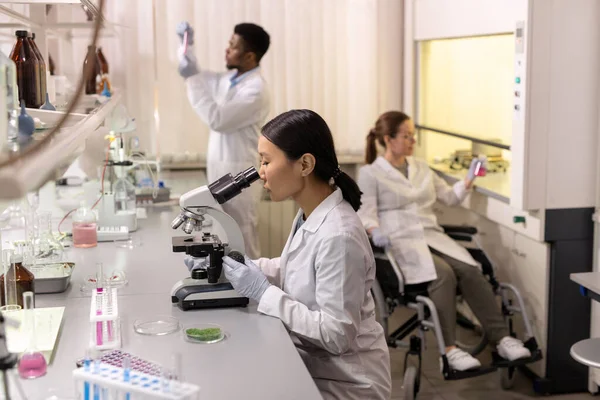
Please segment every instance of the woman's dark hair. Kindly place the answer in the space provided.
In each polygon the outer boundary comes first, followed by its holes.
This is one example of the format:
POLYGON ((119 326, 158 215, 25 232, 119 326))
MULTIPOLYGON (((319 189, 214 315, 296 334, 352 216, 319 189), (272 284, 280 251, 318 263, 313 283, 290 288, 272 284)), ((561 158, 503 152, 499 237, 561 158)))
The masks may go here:
POLYGON ((314 171, 316 177, 324 182, 329 182, 332 177, 336 185, 341 189, 344 199, 349 202, 356 212, 361 206, 361 193, 355 181, 340 169, 335 151, 333 137, 327 124, 320 115, 310 110, 300 109, 286 112, 279 115, 262 127, 262 135, 283 151, 288 159, 293 161, 297 160, 305 154, 312 154, 316 160, 314 171))
POLYGON ((382 114, 377 120, 374 128, 372 128, 367 136, 366 155, 366 163, 369 164, 373 163, 377 156, 376 140, 381 146, 385 147, 384 137, 387 136, 394 138, 398 131, 399 126, 404 122, 411 119, 408 115, 399 111, 389 111, 382 114))

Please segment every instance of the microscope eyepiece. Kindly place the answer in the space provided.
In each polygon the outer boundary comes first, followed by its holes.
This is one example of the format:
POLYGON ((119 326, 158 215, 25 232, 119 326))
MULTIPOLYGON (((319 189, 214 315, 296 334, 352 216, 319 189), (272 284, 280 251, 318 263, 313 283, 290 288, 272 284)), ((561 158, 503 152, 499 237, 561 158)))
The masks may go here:
POLYGON ((219 204, 222 204, 241 193, 241 191, 260 178, 259 174, 255 167, 251 167, 241 172, 234 177, 230 174, 225 175, 216 181, 208 185, 209 190, 215 199, 219 204))

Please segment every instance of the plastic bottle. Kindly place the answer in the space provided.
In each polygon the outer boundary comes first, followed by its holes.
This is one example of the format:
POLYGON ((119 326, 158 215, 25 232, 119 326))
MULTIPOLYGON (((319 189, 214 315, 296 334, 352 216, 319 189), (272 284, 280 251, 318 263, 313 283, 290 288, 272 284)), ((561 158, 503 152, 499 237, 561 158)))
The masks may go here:
POLYGON ((96 217, 93 211, 86 206, 85 202, 81 202, 80 207, 74 214, 72 227, 73 243, 74 247, 83 248, 89 248, 97 246, 97 224, 96 217))
POLYGON ((9 57, 16 65, 19 100, 24 100, 27 108, 38 108, 44 103, 44 94, 41 93, 40 68, 40 64, 27 38, 28 31, 19 29, 16 33, 17 40, 13 48, 9 57))

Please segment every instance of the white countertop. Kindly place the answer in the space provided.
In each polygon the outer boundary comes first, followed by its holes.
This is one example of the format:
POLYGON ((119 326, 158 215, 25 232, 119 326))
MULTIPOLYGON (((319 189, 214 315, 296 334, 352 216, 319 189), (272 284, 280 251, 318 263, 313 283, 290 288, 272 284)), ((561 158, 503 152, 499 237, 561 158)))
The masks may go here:
MULTIPOLYGON (((251 302, 248 308, 241 308, 183 311, 170 303, 170 291, 175 282, 187 276, 183 253, 172 253, 170 237, 184 234, 169 228, 178 208, 154 206, 148 208, 148 218, 137 221, 139 228, 133 235, 138 246, 131 249, 118 247, 114 242, 99 243, 98 247, 89 249, 69 249, 66 258, 76 263, 70 286, 65 293, 36 296, 36 307, 66 306, 63 324, 54 359, 46 376, 35 380, 21 382, 30 399, 44 399, 51 395, 73 397, 74 389, 71 375, 76 360, 84 356, 89 339, 90 329, 89 314, 90 296, 80 291, 80 285, 87 277, 95 275, 95 262, 102 262, 106 274, 118 270, 125 272, 129 284, 120 290, 118 304, 121 321, 123 350, 171 368, 172 353, 181 353, 184 380, 201 386, 201 399, 322 399, 316 387, 281 321, 256 312, 256 304, 251 302), (158 314, 174 316, 184 325, 191 322, 217 323, 228 334, 224 341, 211 345, 191 344, 184 340, 181 331, 165 336, 142 336, 133 331, 133 320, 158 314)), ((203 175, 187 173, 188 184, 202 183, 203 175)), ((174 190, 181 192, 190 188, 184 184, 174 190)))
MULTIPOLYGON (((489 173, 484 177, 478 177, 475 181, 474 190, 507 203, 510 201, 510 168, 505 172, 497 172, 489 173)), ((456 171, 450 169, 448 165, 440 163, 434 163, 430 162, 429 164, 432 169, 440 173, 450 181, 454 182, 465 177, 467 172, 466 170, 456 171)))

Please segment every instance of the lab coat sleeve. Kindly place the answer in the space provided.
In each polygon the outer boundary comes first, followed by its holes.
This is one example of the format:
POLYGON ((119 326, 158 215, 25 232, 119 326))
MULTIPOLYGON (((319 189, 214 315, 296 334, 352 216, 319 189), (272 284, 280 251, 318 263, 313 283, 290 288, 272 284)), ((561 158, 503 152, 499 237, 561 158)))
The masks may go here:
POLYGON ((267 258, 261 258, 253 261, 262 271, 265 275, 270 283, 275 286, 280 287, 280 257, 271 259, 267 258))
POLYGON ((464 180, 461 179, 452 186, 448 185, 446 181, 433 171, 431 171, 437 199, 444 204, 448 206, 457 206, 465 199, 470 192, 470 190, 466 188, 464 180))
POLYGON ((361 206, 357 213, 362 222, 365 229, 368 230, 379 227, 378 211, 377 206, 377 182, 375 178, 368 168, 363 167, 359 169, 357 183, 362 193, 361 200, 361 206))
POLYGON ((361 318, 361 306, 365 295, 367 254, 357 239, 345 232, 323 240, 319 248, 314 265, 315 271, 315 294, 318 310, 312 310, 280 289, 273 286, 266 290, 259 303, 258 312, 279 318, 290 331, 333 354, 339 355, 349 351, 356 338, 361 318))
POLYGON ((233 98, 219 105, 215 99, 218 82, 214 82, 214 78, 200 73, 191 77, 186 80, 187 90, 189 101, 193 108, 203 121, 208 125, 210 129, 222 133, 234 132, 244 127, 253 125, 261 121, 263 117, 263 111, 265 98, 260 87, 255 85, 248 85, 240 88, 233 98))

